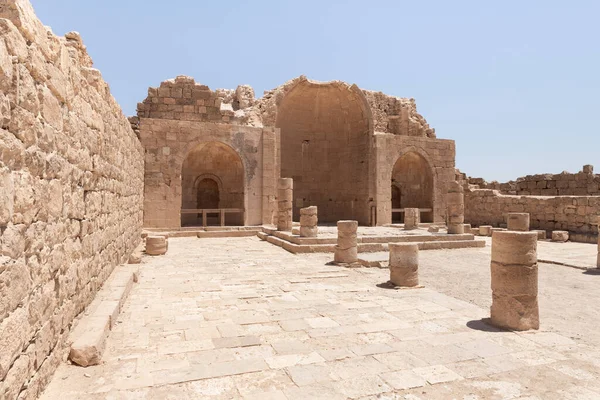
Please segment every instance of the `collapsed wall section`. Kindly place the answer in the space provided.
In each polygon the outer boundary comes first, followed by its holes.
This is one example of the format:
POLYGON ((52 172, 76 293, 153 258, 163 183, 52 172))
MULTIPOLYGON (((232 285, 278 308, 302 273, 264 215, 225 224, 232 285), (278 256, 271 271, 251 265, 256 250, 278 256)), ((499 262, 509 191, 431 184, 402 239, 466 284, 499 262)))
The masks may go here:
POLYGON ((66 339, 74 319, 89 303, 116 265, 125 262, 139 241, 142 222, 143 186, 143 148, 98 71, 94 68, 78 33, 69 33, 63 39, 56 36, 38 20, 28 0, 0 0, 0 399, 36 399, 60 361, 66 358, 66 339))

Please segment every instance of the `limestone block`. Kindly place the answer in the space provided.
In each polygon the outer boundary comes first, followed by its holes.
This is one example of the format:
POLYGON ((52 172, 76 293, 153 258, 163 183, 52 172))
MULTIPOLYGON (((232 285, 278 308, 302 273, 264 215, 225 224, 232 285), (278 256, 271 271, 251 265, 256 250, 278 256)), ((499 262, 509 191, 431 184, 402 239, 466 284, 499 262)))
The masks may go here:
POLYGON ((0 226, 5 226, 11 221, 14 209, 14 191, 13 178, 11 173, 8 168, 4 167, 5 168, 0 168, 0 226))
POLYGON ((417 229, 420 222, 420 212, 418 208, 406 208, 405 210, 404 221, 404 229, 407 230, 417 229))
POLYGON ((439 226, 435 226, 433 225, 428 228, 428 232, 433 233, 438 233, 440 231, 440 227, 439 226))
POLYGON ((389 246, 390 254, 389 258, 390 280, 395 286, 410 287, 414 287, 418 285, 419 246, 415 243, 390 243, 389 246))
POLYGON ((472 228, 470 232, 472 234, 478 236, 480 236, 480 228, 472 228))
POLYGON ((358 253, 357 236, 358 222, 345 220, 346 221, 338 221, 337 224, 338 238, 334 253, 334 262, 341 263, 356 263, 358 260, 358 253))
POLYGON ((537 240, 537 232, 498 231, 493 233, 492 242, 491 269, 491 284, 492 292, 491 323, 502 328, 520 331, 534 329, 539 329, 539 310, 537 297, 538 289, 537 240))
POLYGON ((555 242, 567 242, 569 239, 569 232, 567 231, 560 231, 556 230, 558 231, 552 231, 552 241, 555 242))
POLYGON ((471 224, 463 224, 464 233, 471 233, 472 228, 471 224))
POLYGON ((110 329, 110 317, 104 316, 91 317, 81 321, 83 325, 77 326, 76 331, 73 333, 77 338, 71 347, 69 355, 69 360, 78 365, 85 367, 99 364, 101 359, 101 355, 104 349, 107 335, 110 329))
POLYGON ((318 237, 318 227, 316 226, 301 226, 299 230, 299 233, 301 237, 318 237))
POLYGON ((293 179, 289 178, 280 178, 278 182, 278 210, 277 229, 280 231, 292 231, 293 219, 292 221, 293 199, 293 179))
POLYGON ((152 236, 150 235, 146 237, 146 254, 151 255, 162 255, 166 253, 168 249, 168 239, 164 236, 156 236, 158 235, 152 236))
POLYGON ((547 239, 547 234, 546 230, 532 230, 532 232, 536 232, 538 235, 538 240, 543 240, 547 239))
POLYGON ((511 231, 521 231, 525 232, 529 231, 530 227, 530 213, 508 213, 507 218, 507 229, 511 231))
POLYGON ((483 225, 479 227, 479 235, 482 236, 491 236, 492 234, 492 226, 488 225, 483 225))

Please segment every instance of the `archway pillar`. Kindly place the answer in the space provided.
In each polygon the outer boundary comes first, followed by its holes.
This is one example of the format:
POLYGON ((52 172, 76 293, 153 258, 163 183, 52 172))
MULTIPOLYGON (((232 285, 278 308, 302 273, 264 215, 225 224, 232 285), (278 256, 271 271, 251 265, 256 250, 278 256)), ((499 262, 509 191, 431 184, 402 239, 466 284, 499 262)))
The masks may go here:
POLYGON ((279 166, 277 134, 275 128, 260 128, 217 123, 140 118, 140 138, 145 149, 145 187, 144 210, 144 228, 177 229, 181 227, 182 185, 182 167, 186 157, 196 146, 209 142, 220 142, 232 148, 240 157, 243 167, 243 185, 244 225, 260 225, 265 221, 272 221, 274 202, 279 166))
POLYGON ((415 152, 425 159, 429 165, 433 180, 432 206, 434 223, 444 223, 446 218, 446 195, 449 183, 455 180, 455 146, 454 141, 434 138, 407 136, 376 132, 374 136, 375 140, 374 148, 375 168, 374 184, 375 196, 374 196, 377 218, 376 225, 381 226, 392 223, 392 198, 391 187, 393 168, 398 159, 409 152, 415 152))

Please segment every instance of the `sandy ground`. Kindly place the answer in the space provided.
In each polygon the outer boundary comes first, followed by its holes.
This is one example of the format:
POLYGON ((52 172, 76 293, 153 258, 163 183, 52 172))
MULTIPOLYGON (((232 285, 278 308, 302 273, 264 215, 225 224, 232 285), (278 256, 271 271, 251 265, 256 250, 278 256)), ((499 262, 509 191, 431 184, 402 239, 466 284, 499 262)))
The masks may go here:
MULTIPOLYGON (((542 329, 556 332, 580 342, 600 346, 600 271, 584 271, 559 265, 539 263, 539 294, 540 314, 542 329)), ((453 297, 487 308, 491 305, 490 272, 490 247, 483 248, 452 250, 437 250, 420 252, 420 274, 421 282, 428 287, 453 297)), ((594 251, 596 246, 576 243, 571 244, 543 243, 540 253, 552 258, 560 258, 560 254, 567 255, 573 259, 573 253, 581 248, 580 254, 585 255, 594 251)))

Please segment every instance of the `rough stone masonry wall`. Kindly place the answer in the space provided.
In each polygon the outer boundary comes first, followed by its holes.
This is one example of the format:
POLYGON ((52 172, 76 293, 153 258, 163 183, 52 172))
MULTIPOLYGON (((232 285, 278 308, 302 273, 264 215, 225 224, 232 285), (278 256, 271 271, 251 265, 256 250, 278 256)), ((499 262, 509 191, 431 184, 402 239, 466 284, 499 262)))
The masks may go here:
POLYGON ((506 214, 510 212, 525 212, 530 213, 530 229, 559 230, 566 230, 570 232, 570 239, 574 241, 596 243, 597 227, 596 223, 597 217, 600 213, 600 196, 561 196, 551 197, 504 195, 495 190, 485 189, 467 189, 465 193, 465 222, 475 225, 490 225, 499 226, 506 223, 506 214))
POLYGON ((529 175, 517 178, 517 180, 504 183, 495 182, 487 182, 481 178, 469 178, 469 184, 474 185, 481 189, 491 189, 498 190, 504 194, 544 196, 600 196, 600 174, 593 174, 593 166, 589 165, 585 165, 581 171, 577 173, 570 173, 565 171, 559 174, 543 174, 529 175))
POLYGON ((139 241, 142 219, 143 173, 143 149, 98 71, 94 69, 78 34, 70 33, 63 38, 57 37, 37 19, 28 0, 0 0, 0 399, 32 399, 37 397, 66 353, 66 339, 74 319, 90 303, 96 292, 117 264, 125 262, 139 241))

